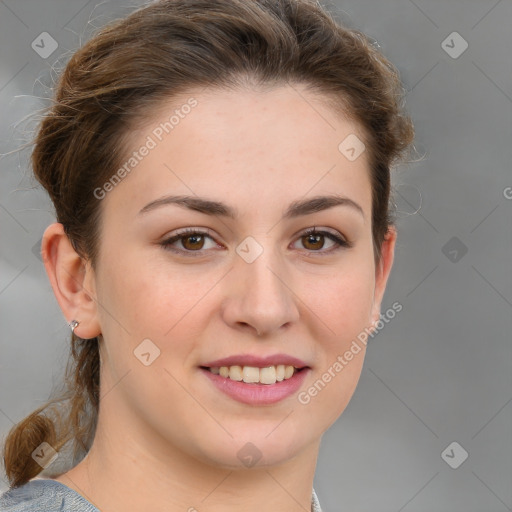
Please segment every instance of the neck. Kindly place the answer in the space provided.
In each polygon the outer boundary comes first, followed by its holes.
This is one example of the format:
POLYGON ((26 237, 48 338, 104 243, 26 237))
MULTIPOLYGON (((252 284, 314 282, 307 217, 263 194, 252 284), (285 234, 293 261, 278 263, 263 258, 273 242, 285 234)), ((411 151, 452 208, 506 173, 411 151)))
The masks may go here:
POLYGON ((167 512, 237 511, 260 512, 269 508, 287 512, 310 512, 313 481, 320 440, 314 442, 292 458, 273 466, 237 467, 221 467, 192 454, 185 449, 158 438, 155 433, 141 431, 141 425, 134 425, 127 431, 126 424, 121 415, 113 414, 107 418, 100 411, 94 442, 87 456, 74 468, 55 479, 77 491, 101 511, 116 512, 144 512, 148 510, 167 512))

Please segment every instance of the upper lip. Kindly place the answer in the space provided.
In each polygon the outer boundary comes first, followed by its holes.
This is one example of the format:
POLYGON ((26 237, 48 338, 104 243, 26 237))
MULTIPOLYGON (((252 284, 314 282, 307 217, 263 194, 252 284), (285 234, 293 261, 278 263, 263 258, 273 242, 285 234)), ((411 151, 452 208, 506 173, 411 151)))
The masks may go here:
POLYGON ((289 365, 297 368, 301 368, 309 366, 304 361, 286 354, 275 354, 263 357, 247 354, 240 354, 227 357, 208 362, 201 366, 212 367, 232 366, 236 365, 243 366, 259 367, 262 368, 275 365, 289 365))

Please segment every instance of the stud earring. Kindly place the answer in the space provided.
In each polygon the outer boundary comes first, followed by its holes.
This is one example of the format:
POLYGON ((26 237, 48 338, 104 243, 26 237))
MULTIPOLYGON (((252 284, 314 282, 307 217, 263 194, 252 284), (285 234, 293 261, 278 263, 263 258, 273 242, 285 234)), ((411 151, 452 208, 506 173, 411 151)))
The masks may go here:
POLYGON ((79 322, 75 320, 72 320, 69 324, 71 331, 74 335, 74 333, 75 328, 79 325, 79 322))

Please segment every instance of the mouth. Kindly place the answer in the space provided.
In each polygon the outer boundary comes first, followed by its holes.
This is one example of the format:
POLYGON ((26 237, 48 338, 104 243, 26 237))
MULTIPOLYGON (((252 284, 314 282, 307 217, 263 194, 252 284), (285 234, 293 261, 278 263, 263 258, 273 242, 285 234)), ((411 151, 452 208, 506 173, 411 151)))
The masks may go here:
POLYGON ((291 365, 268 365, 263 367, 233 364, 229 366, 202 366, 198 368, 207 379, 207 381, 223 394, 239 402, 253 406, 269 406, 291 397, 299 390, 311 369, 307 366, 299 368, 291 365))
POLYGON ((245 365, 217 366, 201 366, 201 368, 208 371, 213 374, 238 382, 243 382, 247 384, 257 384, 272 385, 292 378, 297 373, 306 369, 306 366, 297 367, 292 365, 279 364, 262 367, 245 365))
POLYGON ((312 368, 302 360, 287 354, 282 353, 265 356, 249 354, 239 354, 207 362, 199 367, 208 382, 224 395, 239 402, 254 406, 269 406, 291 397, 299 390, 312 368))

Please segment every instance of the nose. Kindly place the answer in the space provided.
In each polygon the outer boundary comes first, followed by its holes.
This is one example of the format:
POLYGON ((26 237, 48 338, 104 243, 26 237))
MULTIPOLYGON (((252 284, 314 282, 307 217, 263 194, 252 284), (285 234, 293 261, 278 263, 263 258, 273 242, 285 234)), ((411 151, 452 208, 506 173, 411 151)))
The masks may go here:
POLYGON ((261 336, 270 334, 291 326, 299 320, 299 313, 297 303, 298 299, 293 290, 293 284, 282 260, 276 253, 266 248, 261 255, 251 263, 246 262, 243 258, 236 256, 233 270, 228 274, 229 284, 226 288, 226 295, 223 305, 222 313, 224 321, 231 327, 238 330, 251 332, 255 336, 261 336))

